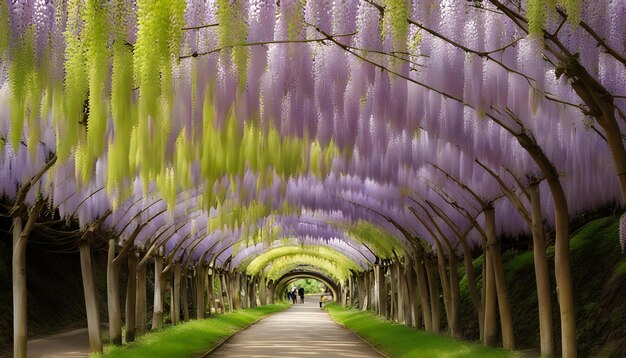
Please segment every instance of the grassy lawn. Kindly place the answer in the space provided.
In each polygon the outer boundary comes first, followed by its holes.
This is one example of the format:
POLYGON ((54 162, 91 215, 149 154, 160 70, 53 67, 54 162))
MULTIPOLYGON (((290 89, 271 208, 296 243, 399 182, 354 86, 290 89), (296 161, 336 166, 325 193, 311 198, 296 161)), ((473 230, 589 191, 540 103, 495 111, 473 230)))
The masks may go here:
POLYGON ((349 309, 334 303, 326 306, 332 318, 349 329, 355 332, 377 349, 391 357, 418 357, 422 358, 433 357, 439 358, 444 357, 522 357, 521 353, 482 346, 463 341, 456 340, 447 336, 418 331, 403 325, 393 323, 379 318, 372 312, 349 309))
POLYGON ((261 318, 269 314, 284 310, 289 306, 285 304, 275 304, 249 309, 245 309, 232 313, 227 313, 212 319, 195 320, 147 334, 131 344, 122 347, 106 346, 103 354, 91 355, 91 357, 148 357, 152 358, 161 357, 193 357, 202 354, 216 346, 219 342, 261 318))

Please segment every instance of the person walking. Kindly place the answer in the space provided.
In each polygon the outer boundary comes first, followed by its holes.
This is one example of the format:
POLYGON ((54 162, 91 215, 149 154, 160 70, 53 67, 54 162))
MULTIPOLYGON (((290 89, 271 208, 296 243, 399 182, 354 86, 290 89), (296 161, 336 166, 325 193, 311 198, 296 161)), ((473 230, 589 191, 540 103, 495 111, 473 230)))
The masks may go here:
POLYGON ((293 304, 296 304, 297 302, 297 292, 295 287, 294 286, 291 292, 291 296, 293 304))
POLYGON ((319 304, 321 310, 323 307, 323 305, 325 301, 325 295, 321 295, 320 297, 319 304))
POLYGON ((303 287, 301 287, 298 289, 298 293, 300 297, 301 304, 304 304, 304 297, 305 291, 303 287))

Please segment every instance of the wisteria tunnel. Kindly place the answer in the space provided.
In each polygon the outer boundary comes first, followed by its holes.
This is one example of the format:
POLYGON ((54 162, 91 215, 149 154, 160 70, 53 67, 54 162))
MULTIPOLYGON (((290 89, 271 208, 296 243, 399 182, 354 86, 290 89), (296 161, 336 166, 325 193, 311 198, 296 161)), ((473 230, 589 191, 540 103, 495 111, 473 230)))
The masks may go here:
MULTIPOLYGON (((613 275, 579 276, 608 259, 624 263, 626 179, 626 0, 0 0, 0 171, 3 291, 7 325, 0 325, 15 357, 26 357, 30 323, 42 318, 26 315, 37 302, 28 274, 41 260, 27 260, 27 251, 44 248, 41 258, 61 252, 78 256, 81 264, 63 272, 79 281, 91 352, 102 352, 104 342, 121 346, 162 327, 287 300, 285 294, 297 278, 310 278, 322 282, 338 304, 369 311, 406 326, 509 350, 528 349, 542 356, 611 355, 590 347, 588 332, 596 329, 587 315, 596 296, 579 294, 580 282, 595 282, 597 287, 617 287, 614 297, 626 297, 626 264, 613 275), (612 242, 604 255, 586 267, 577 260, 573 236, 584 225, 600 217, 610 221, 612 242), (508 271, 526 251, 531 270, 521 278, 508 271), (520 344, 520 327, 530 320, 535 340, 520 344), (533 299, 530 311, 520 313, 519 290, 533 299)), ((626 353, 626 310, 605 329, 622 333, 611 339, 613 357, 626 353)), ((598 242, 583 249, 590 258, 603 247, 598 242)))

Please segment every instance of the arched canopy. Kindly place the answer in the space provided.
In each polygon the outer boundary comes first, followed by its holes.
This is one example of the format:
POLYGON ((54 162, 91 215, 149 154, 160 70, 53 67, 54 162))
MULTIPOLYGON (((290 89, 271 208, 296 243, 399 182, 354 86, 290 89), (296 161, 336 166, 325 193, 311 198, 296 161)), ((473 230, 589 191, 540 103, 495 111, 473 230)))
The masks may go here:
MULTIPOLYGON (((59 159, 24 200, 29 205, 43 196, 63 219, 77 219, 82 229, 106 216, 102 229, 117 239, 118 245, 153 254, 161 251, 171 260, 232 270, 249 266, 256 257, 294 244, 329 248, 362 270, 382 259, 411 254, 416 243, 434 251, 434 236, 445 235, 456 245, 458 238, 449 222, 454 223, 472 245, 483 245, 484 206, 495 206, 498 234, 520 234, 530 230, 516 206, 530 207, 526 193, 530 182, 543 179, 542 171, 518 139, 524 133, 560 175, 571 216, 620 200, 620 187, 611 159, 621 160, 606 145, 614 133, 623 147, 624 122, 617 123, 612 131, 602 131, 590 117, 594 112, 571 86, 576 82, 560 67, 563 61, 581 65, 611 105, 611 114, 624 118, 626 69, 623 64, 624 36, 626 6, 623 1, 567 2, 567 11, 596 31, 595 35, 571 21, 561 21, 554 9, 526 13, 524 6, 518 9, 531 25, 522 29, 491 2, 398 1, 399 11, 389 12, 372 1, 356 0, 265 1, 121 1, 115 6, 93 0, 69 2, 23 0, 0 3, 0 193, 16 201, 18 188, 31 179, 53 156, 59 159), (546 51, 540 33, 555 30, 563 55, 546 51), (520 195, 515 205, 501 193, 504 187, 520 195), (442 229, 434 235, 429 225, 442 229), (599 47, 597 37, 608 42, 599 47)), ((277 275, 299 264, 280 254, 262 266, 277 275)), ((542 201, 547 224, 554 223, 552 202, 542 201)), ((547 185, 540 184, 541 195, 547 197, 547 185)))
POLYGON ((325 284, 331 291, 335 300, 340 299, 341 290, 341 286, 335 281, 323 273, 313 270, 300 269, 302 270, 293 270, 285 274, 274 281, 276 287, 275 294, 278 296, 284 295, 285 290, 290 283, 298 279, 309 278, 317 280, 325 284))

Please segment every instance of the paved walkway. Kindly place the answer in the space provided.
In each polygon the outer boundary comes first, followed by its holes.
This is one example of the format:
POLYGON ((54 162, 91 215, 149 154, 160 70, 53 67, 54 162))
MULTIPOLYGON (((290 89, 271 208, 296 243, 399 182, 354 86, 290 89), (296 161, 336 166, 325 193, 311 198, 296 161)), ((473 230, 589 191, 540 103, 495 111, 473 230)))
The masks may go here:
MULTIPOLYGON (((307 297, 306 304, 295 304, 287 310, 273 315, 262 320, 234 336, 209 356, 214 357, 323 357, 355 357, 364 358, 381 356, 352 332, 334 322, 327 312, 319 309, 319 296, 307 297)), ((87 357, 89 348, 87 329, 78 329, 66 332, 28 341, 28 358, 42 358, 57 357, 70 358, 87 357)), ((12 358, 12 352, 5 352, 0 358, 12 358)))
MULTIPOLYGON (((71 358, 88 357, 89 348, 88 333, 86 328, 82 329, 78 329, 41 338, 28 340, 27 345, 27 354, 29 358, 49 358, 56 357, 71 358)), ((0 355, 0 358, 8 358, 12 357, 12 353, 8 352, 0 355)))
POLYGON ((260 321, 243 331, 235 335, 224 344, 212 353, 209 357, 255 357, 259 358, 272 357, 382 357, 379 354, 352 332, 335 323, 326 311, 320 310, 318 296, 307 297, 306 304, 297 304, 283 312, 275 314, 260 321))

